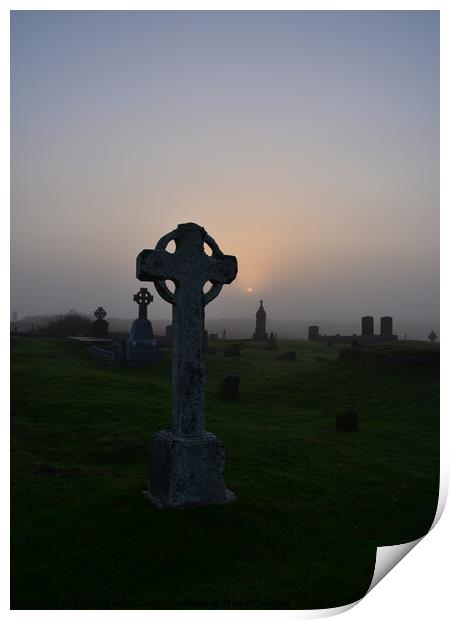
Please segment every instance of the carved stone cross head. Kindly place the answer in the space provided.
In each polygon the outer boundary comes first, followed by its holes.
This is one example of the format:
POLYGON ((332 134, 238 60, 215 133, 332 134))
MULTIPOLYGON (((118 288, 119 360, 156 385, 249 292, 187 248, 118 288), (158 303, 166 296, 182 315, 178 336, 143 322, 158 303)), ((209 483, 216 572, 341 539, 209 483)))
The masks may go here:
POLYGON ((237 272, 237 261, 234 256, 224 255, 213 238, 209 236, 203 227, 193 223, 179 224, 177 229, 162 237, 156 245, 155 250, 144 250, 137 256, 137 279, 154 282, 156 289, 162 298, 172 304, 177 305, 180 300, 200 295, 203 307, 218 296, 224 284, 230 283, 235 279, 237 272), (176 248, 174 254, 166 250, 170 241, 174 241, 176 248), (171 292, 164 281, 171 280, 175 285, 175 293, 171 292), (212 283, 210 290, 204 293, 203 288, 208 281, 212 283), (208 246, 212 252, 210 256, 205 252, 204 245, 208 246))
POLYGON ((147 319, 147 307, 153 300, 153 296, 149 292, 147 288, 140 288, 140 290, 133 296, 133 300, 138 304, 139 310, 139 319, 147 319))
POLYGON ((106 317, 107 313, 104 309, 103 307, 99 307, 95 310, 94 315, 97 320, 102 320, 106 317))

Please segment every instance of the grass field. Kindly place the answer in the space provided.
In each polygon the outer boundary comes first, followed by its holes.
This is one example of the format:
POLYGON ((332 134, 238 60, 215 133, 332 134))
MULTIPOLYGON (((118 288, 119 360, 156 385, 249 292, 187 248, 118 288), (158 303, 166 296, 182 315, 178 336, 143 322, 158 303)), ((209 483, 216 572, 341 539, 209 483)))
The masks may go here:
POLYGON ((438 494, 439 464, 439 379, 437 369, 403 364, 383 364, 370 354, 355 360, 338 360, 338 350, 320 343, 280 342, 280 352, 296 349, 297 361, 277 361, 277 352, 264 351, 261 345, 249 343, 237 359, 208 354, 206 411, 207 429, 222 438, 226 449, 226 483, 237 494, 237 501, 227 505, 174 510, 152 508, 142 494, 148 479, 148 442, 153 432, 170 426, 170 350, 164 362, 151 368, 109 367, 86 355, 79 344, 60 340, 12 338, 12 607, 16 609, 225 608, 319 608, 343 605, 363 597, 372 578, 377 546, 403 543, 425 535, 433 520, 438 494), (360 431, 347 434, 335 433, 335 412, 349 403, 359 411, 360 431), (222 401, 217 393, 221 378, 232 371, 242 375, 239 402, 222 401))

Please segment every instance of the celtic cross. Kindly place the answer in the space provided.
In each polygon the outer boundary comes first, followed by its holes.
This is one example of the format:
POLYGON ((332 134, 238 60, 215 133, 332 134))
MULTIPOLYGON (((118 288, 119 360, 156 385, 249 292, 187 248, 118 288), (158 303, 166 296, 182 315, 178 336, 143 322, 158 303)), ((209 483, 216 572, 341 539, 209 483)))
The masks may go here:
POLYGON ((232 283, 237 273, 237 261, 234 256, 224 255, 212 237, 199 225, 192 223, 178 225, 177 229, 162 237, 156 245, 155 250, 144 250, 137 256, 137 278, 142 281, 152 281, 161 297, 172 305, 173 324, 172 375, 172 429, 175 434, 186 436, 198 436, 205 432, 204 409, 204 392, 205 374, 203 336, 204 330, 204 307, 219 294, 224 284, 232 283), (176 251, 172 254, 166 249, 170 241, 175 241, 176 251), (175 289, 172 293, 166 284, 166 279, 175 283, 175 289), (207 282, 211 282, 211 288, 205 293, 203 289, 207 282), (210 256, 204 251, 204 245, 208 246, 212 252, 210 256))
POLYGON ((147 319, 147 308, 149 304, 153 301, 153 296, 149 292, 147 288, 140 288, 140 290, 134 295, 133 299, 138 305, 139 309, 139 313, 138 317, 140 320, 147 319))
POLYGON ((95 310, 94 315, 98 320, 103 320, 107 314, 103 307, 99 307, 95 310))

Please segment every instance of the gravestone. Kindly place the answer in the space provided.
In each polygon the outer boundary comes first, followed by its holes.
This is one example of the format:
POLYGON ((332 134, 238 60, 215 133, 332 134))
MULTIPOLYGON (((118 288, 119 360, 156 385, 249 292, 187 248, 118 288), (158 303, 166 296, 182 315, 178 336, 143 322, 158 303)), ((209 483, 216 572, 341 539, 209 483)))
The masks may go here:
POLYGON ((224 486, 224 448, 222 443, 214 434, 205 431, 204 404, 205 369, 204 334, 204 307, 219 294, 224 284, 231 283, 237 275, 237 261, 234 256, 224 255, 212 237, 201 227, 193 223, 179 224, 177 229, 163 236, 156 245, 155 250, 144 250, 137 256, 137 279, 147 281, 152 281, 161 297, 172 305, 173 327, 172 364, 172 429, 157 432, 152 438, 149 492, 145 493, 154 505, 171 507, 225 503, 234 499, 234 494, 224 486), (166 248, 170 241, 176 241, 175 253, 169 253, 166 248), (176 282, 175 292, 171 292, 165 280, 176 282), (209 281, 213 285, 205 294, 203 287, 209 281), (206 244, 212 252, 210 256, 203 250, 206 244))
POLYGON ((374 320, 373 316, 365 316, 361 318, 362 332, 362 336, 373 336, 374 332, 374 320))
POLYGON ((313 325, 308 327, 308 340, 315 340, 319 338, 320 336, 319 330, 319 326, 313 325))
POLYGON ((253 335, 253 340, 267 340, 268 336, 266 330, 266 313, 263 306, 263 300, 260 300, 260 306, 256 314, 256 324, 255 331, 253 335))
POLYGON ((354 432, 358 430, 358 416, 356 411, 352 407, 348 406, 342 409, 336 416, 336 431, 341 432, 354 432))
POLYGON ((96 319, 92 324, 92 336, 96 338, 108 338, 108 330, 109 326, 108 321, 104 320, 107 313, 103 307, 99 307, 95 310, 94 315, 96 319))
POLYGON ((159 344, 153 335, 152 325, 147 316, 148 306, 153 300, 153 296, 149 292, 147 288, 142 288, 133 296, 133 300, 138 304, 138 318, 133 322, 131 330, 126 343, 126 359, 130 362, 139 362, 139 363, 159 361, 163 359, 163 353, 159 348, 159 344))
POLYGON ((433 343, 437 340, 437 336, 435 332, 432 330, 429 334, 428 336, 429 340, 433 343))
POLYGON ((226 338, 226 329, 224 329, 223 332, 223 340, 227 339, 226 338))
POLYGON ((380 318, 380 335, 383 336, 392 336, 393 334, 393 318, 389 316, 384 316, 380 318))
POLYGON ((216 333, 210 333, 209 336, 209 340, 212 341, 217 341, 218 339, 218 334, 216 333))
POLYGON ((237 399, 238 395, 240 380, 240 376, 235 374, 225 376, 221 383, 220 388, 220 394, 222 398, 229 399, 237 399))

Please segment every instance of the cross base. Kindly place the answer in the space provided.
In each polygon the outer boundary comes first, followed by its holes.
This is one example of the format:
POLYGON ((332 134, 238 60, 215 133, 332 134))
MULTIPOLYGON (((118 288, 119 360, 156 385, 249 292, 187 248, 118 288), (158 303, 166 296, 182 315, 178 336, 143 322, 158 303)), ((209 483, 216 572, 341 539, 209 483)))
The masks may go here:
POLYGON ((230 502, 235 499, 235 495, 225 487, 224 478, 224 465, 225 459, 223 443, 212 433, 206 432, 199 436, 189 437, 177 435, 170 431, 159 431, 152 437, 151 452, 150 481, 149 490, 144 492, 153 505, 157 507, 178 507, 211 504, 221 504, 230 502))

